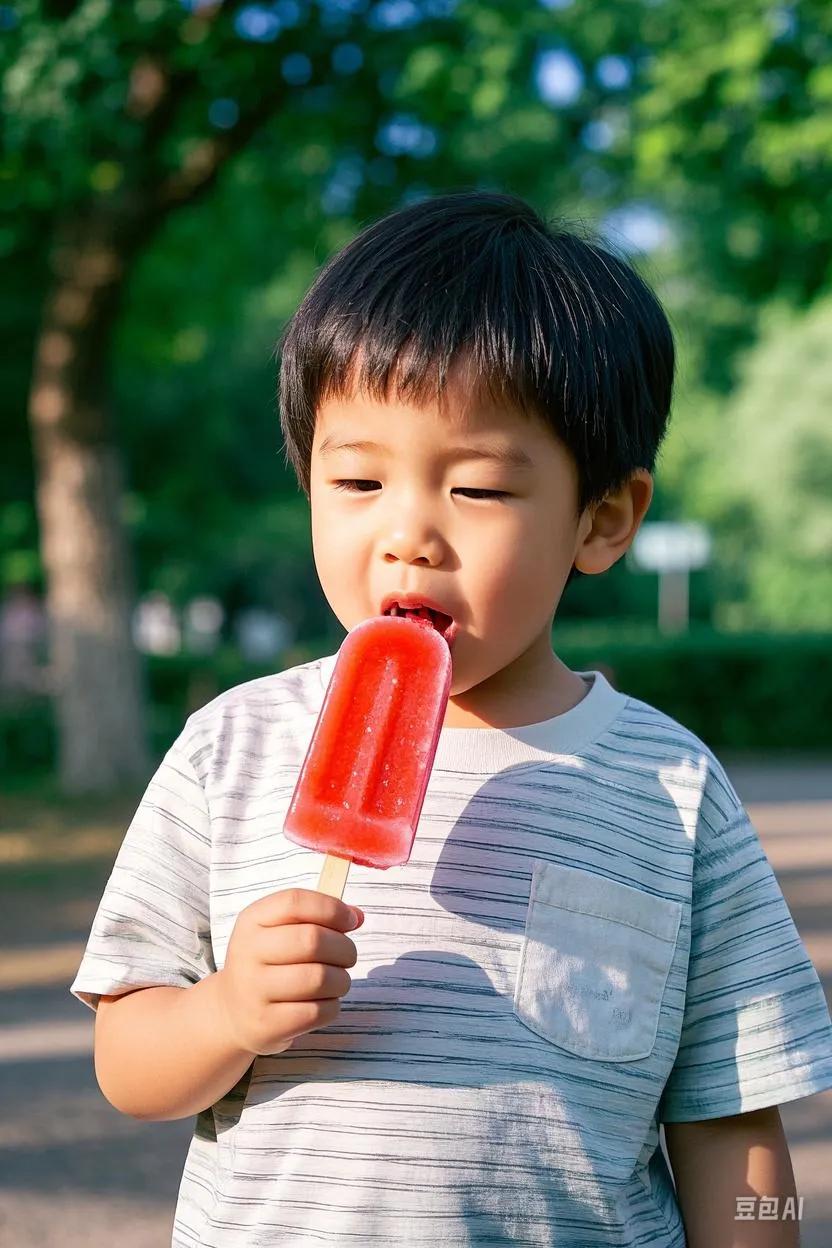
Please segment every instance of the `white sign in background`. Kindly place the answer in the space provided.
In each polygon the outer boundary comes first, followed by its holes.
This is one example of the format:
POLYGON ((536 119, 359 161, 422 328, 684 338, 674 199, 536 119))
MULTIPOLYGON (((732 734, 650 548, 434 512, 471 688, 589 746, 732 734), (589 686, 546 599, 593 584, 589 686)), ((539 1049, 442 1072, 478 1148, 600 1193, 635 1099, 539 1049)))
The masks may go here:
POLYGON ((628 560, 636 569, 659 573, 659 630, 665 633, 684 631, 689 627, 689 571, 705 567, 710 561, 712 545, 710 532, 704 525, 694 522, 652 522, 642 524, 628 552, 628 560))

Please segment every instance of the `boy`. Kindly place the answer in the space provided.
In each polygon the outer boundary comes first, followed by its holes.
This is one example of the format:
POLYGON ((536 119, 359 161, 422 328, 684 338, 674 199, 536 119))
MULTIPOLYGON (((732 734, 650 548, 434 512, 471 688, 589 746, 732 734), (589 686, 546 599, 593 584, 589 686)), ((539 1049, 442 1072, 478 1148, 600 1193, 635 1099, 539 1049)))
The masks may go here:
POLYGON ((670 328, 656 299, 631 268, 598 246, 545 224, 526 203, 509 195, 463 192, 412 205, 367 228, 323 269, 283 335, 280 398, 287 452, 310 501, 314 559, 325 595, 346 630, 406 594, 454 618, 452 691, 411 861, 389 873, 353 866, 346 903, 314 891, 323 856, 293 845, 280 832, 336 655, 233 688, 191 716, 151 782, 113 867, 72 992, 96 1011, 95 1066, 102 1092, 119 1111, 144 1120, 198 1116, 175 1214, 173 1245, 233 1246, 624 1245, 706 1248, 797 1244, 795 1220, 737 1220, 738 1199, 796 1195, 777 1105, 832 1086, 832 1025, 820 985, 750 820, 719 762, 703 742, 667 715, 614 689, 599 671, 573 673, 551 650, 552 617, 570 575, 603 573, 626 552, 651 502, 654 461, 669 415, 674 359, 670 328), (663 1122, 676 1191, 658 1139, 663 1122))

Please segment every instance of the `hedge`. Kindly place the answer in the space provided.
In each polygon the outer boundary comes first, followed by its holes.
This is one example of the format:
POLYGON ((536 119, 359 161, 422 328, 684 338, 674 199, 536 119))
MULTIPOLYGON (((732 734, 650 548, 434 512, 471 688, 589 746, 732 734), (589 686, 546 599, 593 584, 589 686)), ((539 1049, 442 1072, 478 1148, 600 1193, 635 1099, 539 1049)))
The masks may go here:
MULTIPOLYGON (((615 687, 658 708, 687 726, 714 750, 823 752, 832 748, 832 633, 720 633, 699 624, 676 636, 661 635, 651 626, 596 623, 555 627, 552 647, 572 670, 602 669, 615 687)), ((246 664, 233 649, 225 649, 208 658, 194 656, 148 657, 145 667, 149 701, 151 745, 158 758, 179 733, 189 713, 232 686, 305 662, 337 648, 339 640, 325 639, 291 647, 276 666, 246 664)), ((0 775, 15 776, 53 766, 56 738, 52 708, 44 699, 0 707, 0 775)))
POLYGON ((588 670, 601 665, 610 669, 615 687, 658 708, 685 725, 714 750, 776 752, 791 751, 820 752, 832 748, 832 633, 721 633, 704 626, 694 627, 687 633, 668 637, 646 628, 592 628, 555 631, 553 642, 559 657, 574 670, 588 670))

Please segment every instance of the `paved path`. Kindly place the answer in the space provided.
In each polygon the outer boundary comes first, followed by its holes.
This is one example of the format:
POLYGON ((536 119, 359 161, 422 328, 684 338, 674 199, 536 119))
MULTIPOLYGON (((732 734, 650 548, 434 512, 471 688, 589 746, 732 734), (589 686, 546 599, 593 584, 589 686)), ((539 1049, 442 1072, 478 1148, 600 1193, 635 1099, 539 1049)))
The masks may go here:
MULTIPOLYGON (((20 1248, 169 1248, 172 1215, 192 1123, 142 1124, 118 1115, 98 1092, 91 1061, 93 1017, 66 992, 78 964, 94 910, 115 851, 116 842, 92 838, 84 870, 68 869, 58 889, 53 882, 0 895, 0 1105, 0 1245, 20 1248)), ((763 768, 724 759, 733 781, 751 813, 805 943, 832 999, 832 767, 770 766, 763 768)), ((832 1195, 827 1177, 832 1166, 832 1091, 784 1105, 782 1111, 800 1192, 805 1197, 801 1248, 827 1248, 832 1242, 832 1195)))

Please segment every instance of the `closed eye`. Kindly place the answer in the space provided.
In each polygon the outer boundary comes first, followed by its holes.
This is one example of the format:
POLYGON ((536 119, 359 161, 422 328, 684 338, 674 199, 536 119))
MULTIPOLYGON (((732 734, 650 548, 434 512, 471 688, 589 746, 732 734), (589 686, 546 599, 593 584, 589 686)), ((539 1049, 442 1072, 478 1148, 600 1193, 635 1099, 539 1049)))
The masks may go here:
MULTIPOLYGON (((349 492, 367 493, 373 492, 356 488, 362 485, 375 485, 379 483, 368 480, 358 479, 347 479, 334 482, 335 488, 349 492)), ((491 490, 468 488, 458 488, 456 492, 468 495, 476 495, 484 499, 492 498, 499 499, 511 497, 508 492, 491 490)))

